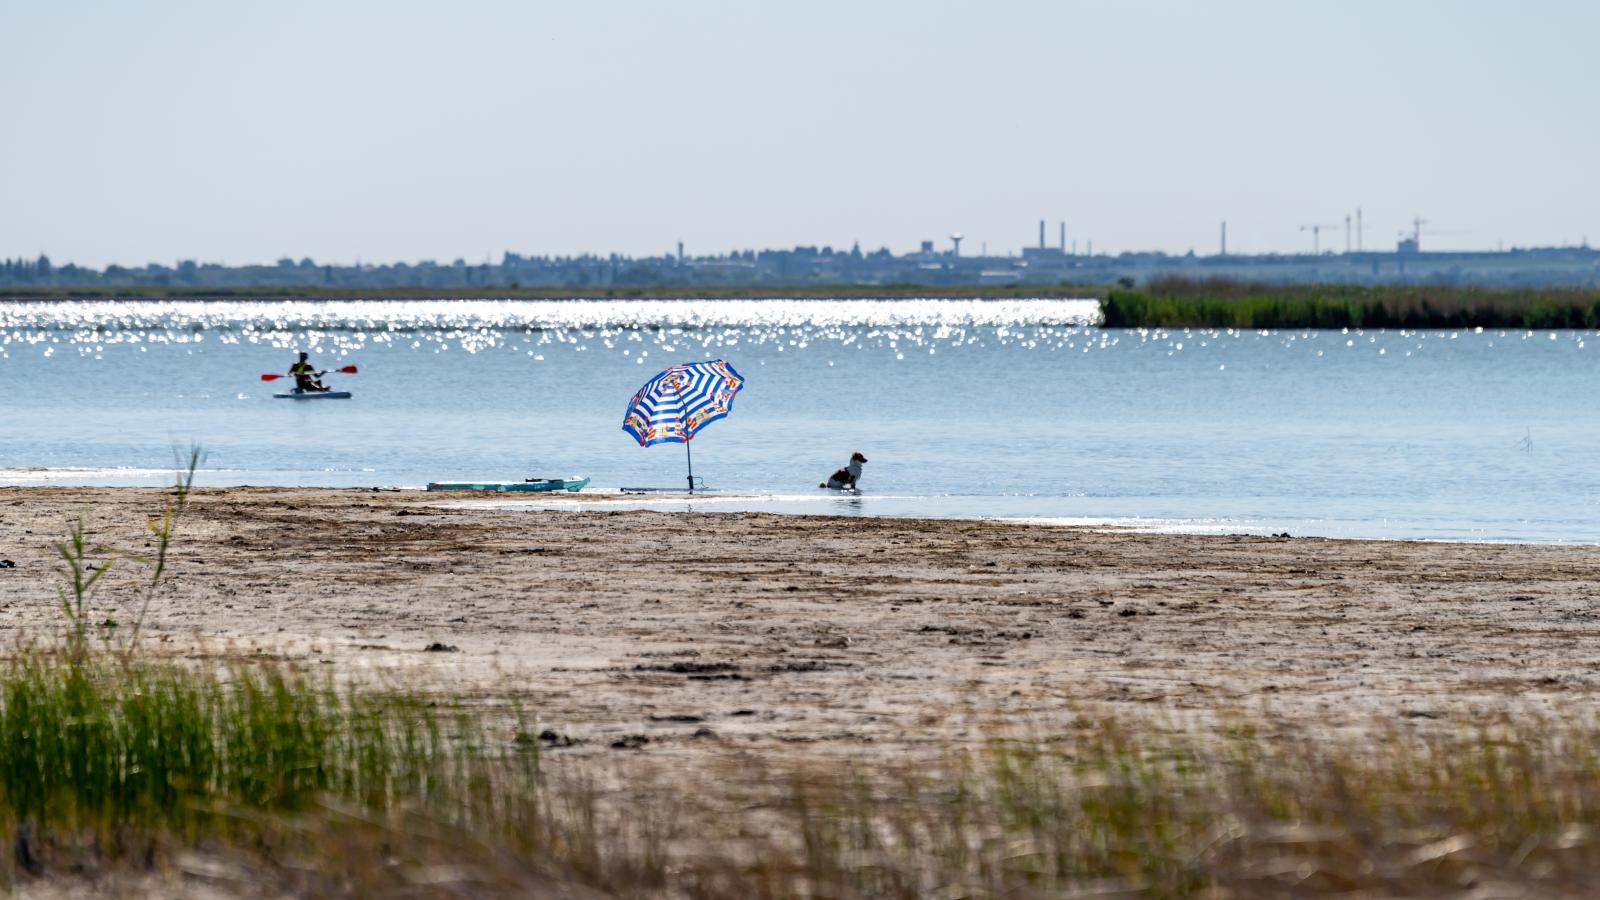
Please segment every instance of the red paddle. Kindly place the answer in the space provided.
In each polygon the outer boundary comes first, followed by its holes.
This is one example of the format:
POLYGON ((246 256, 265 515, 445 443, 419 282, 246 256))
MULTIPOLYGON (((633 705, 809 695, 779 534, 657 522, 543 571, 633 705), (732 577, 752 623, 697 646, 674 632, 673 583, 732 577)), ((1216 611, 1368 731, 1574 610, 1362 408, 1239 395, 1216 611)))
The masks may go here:
MULTIPOLYGON (((349 365, 335 370, 326 370, 315 373, 317 375, 327 374, 328 371, 337 372, 347 374, 358 374, 357 366, 353 365, 349 365)), ((260 381, 272 381, 277 379, 293 376, 278 374, 264 374, 260 376, 260 381)))

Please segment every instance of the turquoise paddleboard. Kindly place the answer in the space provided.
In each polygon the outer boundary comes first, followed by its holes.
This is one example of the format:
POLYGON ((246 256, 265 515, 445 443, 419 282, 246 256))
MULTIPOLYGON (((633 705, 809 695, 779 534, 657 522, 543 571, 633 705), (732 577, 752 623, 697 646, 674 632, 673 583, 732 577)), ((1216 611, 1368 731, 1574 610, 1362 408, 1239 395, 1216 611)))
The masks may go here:
POLYGON ((428 491, 480 491, 503 492, 554 492, 559 491, 578 492, 589 484, 590 479, 586 477, 569 479, 532 479, 520 482, 430 482, 427 486, 428 491))

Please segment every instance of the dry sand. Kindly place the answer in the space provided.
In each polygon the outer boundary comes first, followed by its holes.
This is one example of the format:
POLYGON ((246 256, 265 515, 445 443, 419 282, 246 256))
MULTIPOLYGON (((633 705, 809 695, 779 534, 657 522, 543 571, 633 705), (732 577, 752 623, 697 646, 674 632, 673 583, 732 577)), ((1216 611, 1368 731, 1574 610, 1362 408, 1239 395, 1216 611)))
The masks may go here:
MULTIPOLYGON (((483 696, 516 695, 551 730, 582 740, 573 753, 610 753, 614 741, 644 734, 649 752, 691 754, 703 747, 905 750, 979 738, 1000 723, 1048 735, 1088 709, 1184 718, 1258 708, 1289 724, 1333 726, 1387 722, 1418 728, 1441 716, 1528 713, 1590 715, 1600 710, 1600 616, 1592 589, 1600 548, 1159 535, 967 521, 622 511, 538 512, 452 507, 442 494, 309 489, 239 488, 199 491, 181 528, 171 584, 150 607, 146 642, 185 657, 264 653, 306 661, 355 677, 413 676, 423 685, 483 696)), ((0 639, 42 639, 59 632, 55 544, 80 515, 103 553, 145 550, 144 522, 160 510, 165 493, 146 489, 0 488, 0 556, 18 564, 1 572, 0 639)), ((127 627, 137 566, 118 563, 99 594, 99 607, 127 627)))

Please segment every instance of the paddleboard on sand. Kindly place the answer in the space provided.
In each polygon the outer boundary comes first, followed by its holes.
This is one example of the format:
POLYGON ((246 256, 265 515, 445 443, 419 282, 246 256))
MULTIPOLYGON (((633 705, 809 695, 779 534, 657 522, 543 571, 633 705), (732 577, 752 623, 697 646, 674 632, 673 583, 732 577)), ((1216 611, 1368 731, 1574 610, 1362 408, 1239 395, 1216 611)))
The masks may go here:
POLYGON ((346 391, 306 392, 296 389, 289 393, 272 395, 276 399, 309 400, 316 400, 351 399, 352 394, 346 391))
POLYGON ((430 482, 427 486, 428 491, 469 491, 512 492, 554 492, 559 491, 578 492, 589 484, 590 479, 585 476, 568 479, 532 479, 520 482, 430 482))

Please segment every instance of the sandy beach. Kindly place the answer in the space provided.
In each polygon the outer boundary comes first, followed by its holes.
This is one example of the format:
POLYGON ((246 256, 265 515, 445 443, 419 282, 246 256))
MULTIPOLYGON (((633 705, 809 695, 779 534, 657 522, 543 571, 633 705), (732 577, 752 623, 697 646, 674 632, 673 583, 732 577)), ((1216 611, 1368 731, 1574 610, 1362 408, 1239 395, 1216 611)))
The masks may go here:
MULTIPOLYGON (((170 582, 150 608, 144 641, 179 656, 269 655, 321 665, 356 678, 404 677, 470 696, 513 696, 536 712, 542 727, 579 741, 574 753, 610 752, 612 743, 643 735, 651 753, 689 753, 710 744, 886 752, 974 739, 1004 726, 1049 734, 1088 707, 1123 714, 1206 716, 1229 710, 1257 710, 1284 723, 1326 727, 1391 722, 1421 727, 1440 717, 1600 712, 1600 616, 1589 602, 1600 549, 1589 547, 1340 541, 1240 536, 1174 536, 968 521, 622 511, 536 512, 462 507, 459 495, 388 491, 236 488, 197 491, 181 528, 170 582)), ((101 556, 145 550, 145 520, 161 511, 164 491, 127 488, 11 488, 0 490, 5 592, 0 632, 6 641, 47 639, 59 630, 57 542, 80 515, 101 556)), ((137 565, 119 562, 98 589, 98 606, 122 625, 132 621, 137 565)))

